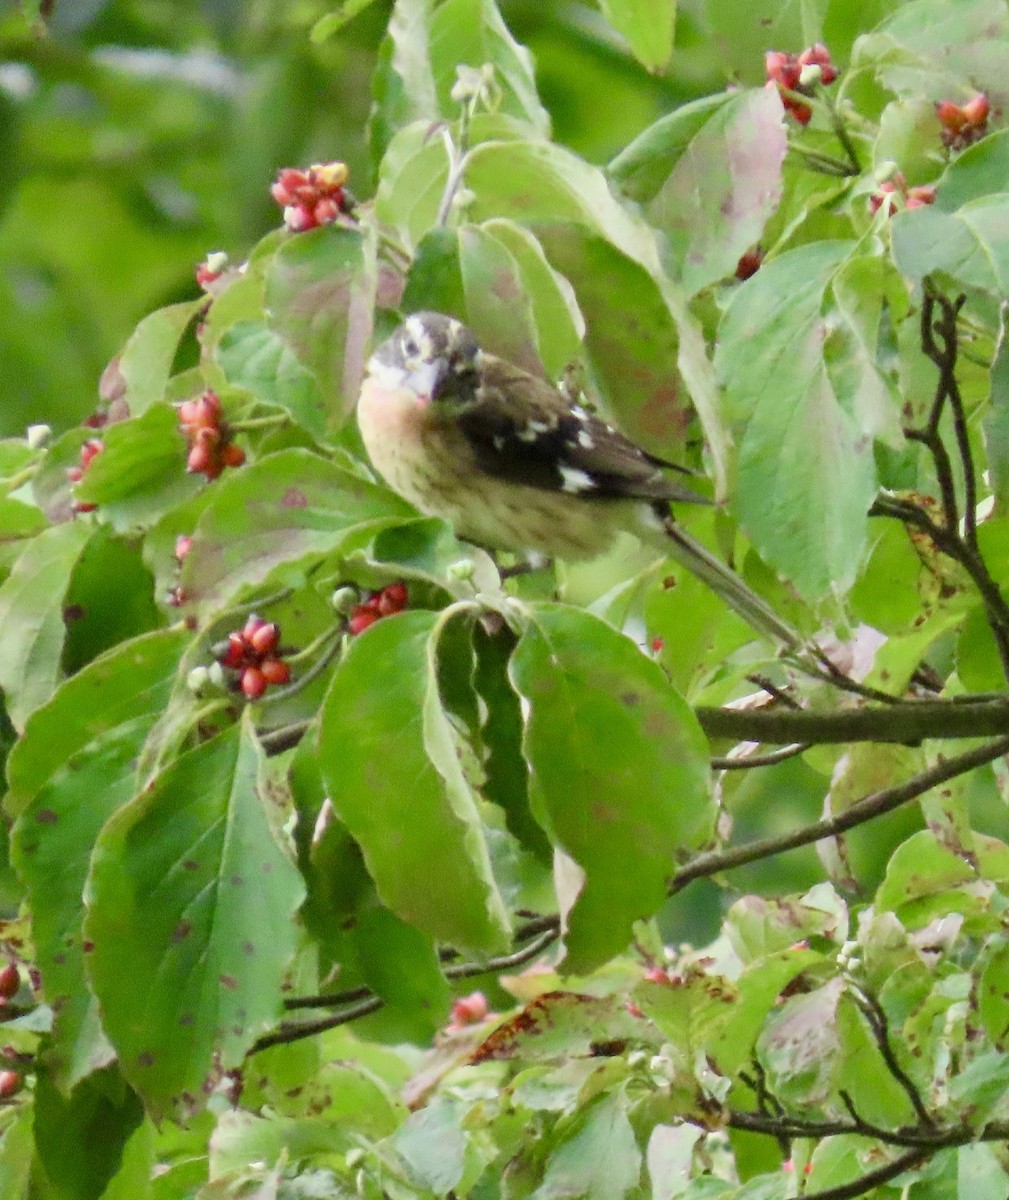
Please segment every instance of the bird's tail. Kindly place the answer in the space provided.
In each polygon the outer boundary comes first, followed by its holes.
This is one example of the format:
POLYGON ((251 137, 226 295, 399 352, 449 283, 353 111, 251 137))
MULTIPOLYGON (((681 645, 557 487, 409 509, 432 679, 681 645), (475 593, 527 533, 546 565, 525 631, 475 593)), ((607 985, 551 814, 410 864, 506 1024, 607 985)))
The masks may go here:
POLYGON ((732 570, 677 524, 672 515, 666 512, 659 514, 667 540, 666 547, 672 556, 726 602, 726 604, 757 631, 780 643, 785 650, 796 654, 807 648, 806 640, 732 570))

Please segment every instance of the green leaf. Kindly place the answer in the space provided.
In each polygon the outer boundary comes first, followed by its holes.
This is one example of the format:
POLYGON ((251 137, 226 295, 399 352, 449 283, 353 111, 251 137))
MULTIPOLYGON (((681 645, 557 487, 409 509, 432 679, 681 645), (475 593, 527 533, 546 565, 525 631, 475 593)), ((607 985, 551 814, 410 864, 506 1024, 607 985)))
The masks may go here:
POLYGON ((186 469, 186 442, 180 431, 178 413, 172 405, 158 403, 149 407, 143 416, 109 426, 101 432, 105 448, 90 463, 83 478, 73 489, 76 501, 99 505, 99 518, 119 531, 150 526, 168 511, 199 491, 204 481, 202 476, 188 473, 186 469))
POLYGON ((499 111, 526 123, 535 134, 549 136, 551 119, 537 96, 533 59, 528 50, 515 41, 502 19, 494 0, 446 0, 435 11, 430 23, 430 59, 441 115, 449 119, 459 114, 460 106, 450 95, 457 78, 457 69, 461 63, 477 69, 487 63, 494 68, 494 81, 500 89, 499 111))
POLYGON ((425 1044, 445 1024, 451 1007, 451 993, 446 979, 441 970, 436 949, 431 938, 384 908, 372 908, 360 914, 356 919, 354 935, 365 983, 385 1000, 389 1013, 397 1022, 399 1036, 425 1044))
POLYGON ((404 1163, 408 1179, 414 1186, 444 1197, 459 1184, 464 1170, 467 1138, 460 1124, 467 1108, 461 1101, 438 1098, 410 1116, 392 1137, 391 1143, 404 1163))
POLYGON ((652 1200, 675 1200, 685 1192, 690 1179, 694 1147, 705 1131, 699 1126, 684 1123, 677 1125, 656 1124, 651 1130, 647 1148, 647 1166, 651 1187, 652 1200))
POLYGON ((571 281, 586 322, 585 351, 592 380, 601 391, 608 412, 626 435, 660 457, 683 460, 686 435, 691 419, 691 397, 677 369, 681 333, 662 286, 639 263, 616 250, 608 241, 569 224, 542 231, 544 243, 553 264, 571 281), (613 304, 614 294, 621 296, 620 304, 613 304))
POLYGON ((124 397, 132 417, 138 417, 154 404, 163 400, 181 339, 204 302, 201 298, 171 305, 157 310, 142 319, 130 336, 114 364, 125 386, 124 397))
POLYGON ((310 31, 310 37, 313 44, 320 44, 328 40, 348 22, 365 10, 374 0, 344 0, 343 4, 335 11, 326 14, 318 19, 310 31))
POLYGON ((395 134, 414 121, 434 122, 439 114, 438 101, 430 63, 429 30, 433 0, 396 0, 384 38, 379 46, 377 63, 372 81, 374 103, 369 123, 369 136, 373 160, 377 162, 384 156, 395 134))
POLYGON ((30 715, 23 734, 7 761, 9 792, 4 805, 11 816, 17 816, 64 761, 104 733, 137 717, 159 715, 167 702, 180 656, 192 635, 183 628, 155 631, 113 648, 61 685, 49 701, 30 715))
POLYGON ((652 223, 669 234, 674 258, 681 266, 683 284, 690 295, 733 272, 741 255, 759 241, 765 224, 777 207, 782 193, 782 168, 786 147, 781 101, 775 90, 762 88, 739 92, 726 103, 717 107, 696 133, 645 210, 652 223))
POLYGON ((257 785, 261 755, 250 729, 235 727, 181 756, 107 823, 96 845, 86 895, 85 935, 94 945, 88 957, 89 977, 101 1005, 105 1030, 117 1050, 123 1072, 155 1118, 171 1113, 179 1117, 199 1112, 222 1073, 239 1066, 256 1038, 274 1025, 282 1011, 281 984, 298 942, 293 916, 305 895, 301 879, 287 852, 277 844, 257 785))
POLYGON ((142 561, 140 547, 136 541, 118 537, 105 527, 96 531, 84 548, 74 568, 65 598, 64 619, 67 629, 62 661, 65 672, 73 674, 100 654, 118 644, 142 635, 164 623, 154 599, 152 576, 142 561))
POLYGON ((486 777, 482 790, 483 796, 503 809, 509 831, 543 863, 550 864, 552 849, 543 830, 531 813, 529 802, 529 773, 522 751, 523 724, 519 697, 508 679, 508 664, 515 642, 514 635, 506 627, 492 636, 479 625, 473 630, 477 657, 474 685, 486 712, 481 732, 485 753, 483 765, 486 777))
POLYGON ((59 678, 64 635, 63 602, 73 569, 90 535, 90 529, 85 522, 72 522, 47 528, 27 545, 0 589, 0 688, 4 689, 8 714, 16 729, 22 731, 32 712, 52 696, 59 678))
POLYGON ((143 1108, 138 1098, 114 1068, 107 1069, 76 1086, 71 1097, 62 1096, 44 1072, 36 1080, 34 1130, 38 1156, 48 1178, 57 1187, 59 1196, 68 1200, 96 1200, 105 1195, 106 1186, 118 1171, 128 1139, 143 1121, 143 1108))
POLYGON ((956 667, 960 680, 968 690, 978 692, 1000 691, 1005 685, 1005 677, 1001 669, 998 651, 983 604, 979 604, 970 610, 960 632, 956 648, 956 667))
POLYGON ((547 1161, 542 1183, 534 1194, 534 1200, 561 1200, 568 1197, 584 1197, 588 1200, 621 1200, 638 1183, 641 1166, 641 1156, 627 1113, 627 1102, 623 1091, 615 1091, 598 1097, 578 1113, 547 1161))
POLYGON ((309 555, 335 552, 351 535, 364 534, 413 515, 413 509, 390 492, 306 450, 298 448, 280 451, 217 480, 194 532, 192 548, 183 565, 180 581, 188 603, 209 611, 246 584, 262 582, 277 565, 295 562, 309 555))
POLYGON ((937 183, 935 207, 944 212, 953 213, 971 201, 1009 192, 1009 130, 1002 129, 991 133, 953 158, 937 183))
POLYGON ((402 128, 392 140, 381 162, 375 199, 375 214, 378 219, 395 229, 412 249, 435 227, 449 172, 449 158, 444 139, 433 135, 431 120, 422 120, 402 128))
POLYGON ((978 984, 978 1010, 986 1031, 994 1046, 1002 1052, 1009 1048, 1009 947, 998 944, 985 962, 978 984))
POLYGON ((327 431, 327 400, 314 375, 302 366, 294 352, 278 333, 262 322, 244 321, 236 324, 225 331, 215 349, 215 356, 230 384, 246 389, 263 403, 277 406, 287 411, 295 421, 315 437, 324 437, 327 431))
POLYGON ((319 745, 320 763, 337 813, 361 848, 382 902, 398 916, 439 939, 480 952, 501 949, 507 942, 508 920, 495 885, 475 797, 458 761, 452 726, 439 698, 435 665, 439 614, 413 611, 379 621, 353 642, 334 674, 323 708, 319 745))
POLYGON ((693 140, 722 107, 732 103, 732 95, 721 93, 697 99, 677 107, 643 130, 607 167, 609 178, 630 198, 642 203, 653 199, 693 140))
POLYGON ((510 220, 499 219, 485 222, 484 231, 506 246, 516 262, 523 290, 531 306, 537 343, 537 354, 549 380, 557 380, 578 354, 584 325, 572 287, 566 278, 552 268, 540 243, 532 233, 510 220))
POLYGON ((757 1052, 773 1093, 786 1103, 805 1104, 821 1104, 830 1093, 833 1076, 841 1051, 837 1022, 837 1009, 845 982, 839 977, 811 991, 788 997, 781 1006, 773 1010, 757 1042, 757 1052))
POLYGON ((656 72, 667 66, 672 53, 676 12, 676 0, 599 0, 602 10, 608 22, 626 38, 635 56, 649 71, 656 72))
POLYGON ((54 1012, 53 1033, 46 1057, 47 1068, 62 1091, 70 1091, 82 1078, 111 1061, 115 1052, 102 1032, 97 1002, 84 980, 85 954, 81 931, 84 909, 82 897, 94 844, 105 821, 136 795, 136 759, 157 714, 148 713, 107 732, 70 756, 16 821, 12 834, 12 862, 25 884, 32 909, 32 929, 45 997, 54 1012))
POLYGON ((334 225, 291 236, 279 248, 266 269, 266 307, 268 324, 290 348, 302 366, 312 375, 324 399, 327 428, 338 429, 356 404, 371 337, 377 278, 374 234, 366 228, 349 228, 334 225))
POLYGON ((530 141, 495 141, 475 146, 468 157, 464 183, 476 193, 470 214, 474 220, 509 217, 520 222, 574 222, 607 239, 624 254, 658 273, 658 259, 654 236, 641 219, 620 204, 609 191, 604 174, 567 149, 546 142, 530 141))
POLYGON ((1004 60, 1009 33, 1009 15, 999 0, 920 0, 912 6, 902 4, 878 28, 858 39, 852 55, 852 70, 874 70, 884 86, 902 96, 919 97, 935 101, 962 94, 966 88, 986 90, 997 105, 1005 94, 1004 60))
POLYGON ((1009 515, 1009 337, 1007 333, 1009 305, 1002 305, 1000 309, 999 328, 990 375, 991 401, 982 423, 991 486, 995 496, 995 515, 1001 517, 1009 515))
POLYGON ((799 248, 771 261, 736 291, 721 326, 715 362, 725 386, 728 409, 742 429, 736 502, 739 518, 761 556, 789 578, 804 597, 815 600, 833 587, 846 589, 854 580, 866 540, 868 509, 877 487, 871 439, 854 408, 854 398, 838 396, 824 360, 824 344, 828 326, 822 312, 827 289, 835 273, 850 258, 851 243, 826 242, 799 248))
POLYGON ((975 288, 1001 299, 1009 288, 1009 194, 997 194, 982 197, 966 204, 955 213, 945 213, 931 205, 896 214, 892 222, 892 245, 895 262, 902 273, 917 281, 932 273, 942 273, 962 286, 975 288))
POLYGON ((631 641, 587 613, 562 605, 536 604, 514 654, 510 676, 527 705, 525 742, 533 811, 554 842, 585 874, 566 920, 566 965, 572 972, 586 971, 627 946, 633 922, 653 915, 662 904, 678 858, 710 837, 715 812, 708 785, 708 746, 692 712, 654 664, 631 641))

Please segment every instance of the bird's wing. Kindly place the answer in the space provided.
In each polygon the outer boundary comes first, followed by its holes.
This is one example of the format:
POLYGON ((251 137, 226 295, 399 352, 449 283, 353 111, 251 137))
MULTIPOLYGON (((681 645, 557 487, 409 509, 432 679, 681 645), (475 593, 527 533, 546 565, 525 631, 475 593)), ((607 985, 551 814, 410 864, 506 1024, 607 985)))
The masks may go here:
POLYGON ((475 401, 465 406, 456 420, 472 451, 478 467, 488 474, 538 488, 602 498, 629 498, 710 503, 705 497, 668 478, 659 466, 672 466, 646 453, 621 433, 580 406, 571 407, 556 389, 519 369, 489 356, 485 361, 475 401))

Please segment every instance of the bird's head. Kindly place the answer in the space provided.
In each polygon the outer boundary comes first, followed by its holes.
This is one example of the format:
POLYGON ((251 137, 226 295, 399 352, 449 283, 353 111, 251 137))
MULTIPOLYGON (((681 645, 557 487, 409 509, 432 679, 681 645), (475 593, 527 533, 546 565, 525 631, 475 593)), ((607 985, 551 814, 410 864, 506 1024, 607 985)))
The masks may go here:
POLYGON ((368 363, 368 375, 387 388, 406 388, 416 394, 419 403, 445 401, 465 403, 473 399, 479 381, 480 347, 473 333, 455 318, 433 312, 421 312, 410 315, 374 353, 368 363))

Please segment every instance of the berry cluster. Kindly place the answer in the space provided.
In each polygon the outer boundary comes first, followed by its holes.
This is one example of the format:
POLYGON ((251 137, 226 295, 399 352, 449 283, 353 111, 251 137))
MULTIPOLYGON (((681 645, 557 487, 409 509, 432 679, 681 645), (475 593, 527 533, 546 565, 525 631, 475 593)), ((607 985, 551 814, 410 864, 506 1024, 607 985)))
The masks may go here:
POLYGON ((978 140, 986 133, 990 109, 988 98, 984 93, 978 93, 963 105, 958 105, 951 101, 936 102, 935 111, 941 126, 941 135, 943 143, 949 149, 960 150, 978 140))
POLYGON ((184 402, 179 408, 180 426, 189 443, 187 470, 192 473, 203 473, 209 480, 216 479, 226 467, 236 467, 243 464, 246 456, 243 450, 233 442, 227 424, 222 420, 220 399, 211 389, 198 399, 184 402))
POLYGON ((812 108, 788 93, 810 94, 815 83, 831 84, 838 77, 838 72, 832 61, 827 47, 822 43, 817 43, 796 55, 790 55, 780 51, 768 51, 765 56, 765 67, 768 86, 777 86, 785 108, 800 125, 807 125, 812 116, 812 108))
POLYGON ((379 619, 403 611, 408 605, 409 598, 407 586, 402 583, 393 583, 372 594, 368 599, 354 606, 350 613, 348 624, 349 632, 353 635, 358 635, 379 619))
POLYGON ((935 187, 931 185, 920 185, 908 188, 903 174, 897 171, 890 178, 881 183, 877 191, 869 197, 869 209, 874 215, 882 208, 888 216, 901 207, 908 210, 932 204, 935 198, 935 187))
POLYGON ((344 187, 349 173, 344 163, 335 161, 330 163, 312 165, 307 171, 296 168, 283 168, 271 188, 272 197, 283 207, 284 224, 291 232, 300 232, 333 223, 342 215, 348 214, 353 207, 353 200, 344 187))
MULTIPOLYGON (((104 450, 104 443, 101 439, 91 438, 84 442, 80 451, 80 465, 68 468, 66 474, 71 483, 75 484, 79 482, 96 456, 104 450)), ((93 511, 97 506, 93 503, 86 503, 75 500, 73 506, 75 512, 86 512, 93 511)))
POLYGON ((239 672, 237 685, 247 698, 254 700, 262 696, 268 686, 286 684, 290 678, 290 668, 279 656, 280 627, 251 614, 244 628, 229 634, 226 643, 217 649, 216 658, 222 667, 239 672))

